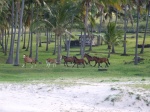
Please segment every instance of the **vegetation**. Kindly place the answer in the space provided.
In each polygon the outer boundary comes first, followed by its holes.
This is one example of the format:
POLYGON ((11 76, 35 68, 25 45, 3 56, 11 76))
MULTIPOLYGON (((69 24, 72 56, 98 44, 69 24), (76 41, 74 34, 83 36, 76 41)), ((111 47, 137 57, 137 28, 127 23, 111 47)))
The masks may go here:
POLYGON ((51 1, 45 0, 1 0, 0 5, 0 46, 0 81, 7 81, 18 82, 27 81, 44 80, 42 81, 68 80, 71 82, 72 79, 77 80, 87 80, 100 82, 105 81, 115 81, 126 80, 130 81, 134 78, 143 81, 149 80, 150 74, 149 76, 150 71, 149 66, 150 60, 149 56, 150 56, 149 48, 143 48, 144 44, 150 44, 150 37, 147 33, 149 29, 148 17, 149 7, 150 3, 146 0, 123 0, 125 1, 117 0, 55 0, 51 1), (98 67, 93 67, 88 65, 84 68, 80 67, 80 68, 65 67, 61 59, 61 55, 73 56, 75 55, 80 58, 83 58, 84 53, 88 53, 92 56, 107 57, 108 53, 108 44, 115 48, 115 52, 110 52, 111 56, 109 59, 111 64, 107 71, 98 71, 98 67), (22 68, 23 61, 22 54, 26 54, 35 58, 38 62, 37 67, 32 68, 28 63, 26 68, 22 68), (45 62, 47 58, 56 58, 59 63, 55 68, 51 67, 47 69, 45 62), (79 40, 79 35, 83 36, 80 46, 70 47, 70 41, 73 40, 79 40), (86 46, 86 37, 90 38, 90 46, 86 46), (92 40, 97 42, 96 46, 92 46, 92 40), (141 48, 138 48, 138 44, 142 44, 142 52, 140 52, 141 48), (123 34, 119 33, 118 29, 124 31, 123 34), (108 27, 113 22, 112 29, 108 27), (102 38, 100 38, 105 36, 105 43, 102 38), (139 57, 145 60, 138 60, 139 57), (66 45, 67 40, 69 43, 66 45), (115 44, 119 42, 121 44, 115 44))

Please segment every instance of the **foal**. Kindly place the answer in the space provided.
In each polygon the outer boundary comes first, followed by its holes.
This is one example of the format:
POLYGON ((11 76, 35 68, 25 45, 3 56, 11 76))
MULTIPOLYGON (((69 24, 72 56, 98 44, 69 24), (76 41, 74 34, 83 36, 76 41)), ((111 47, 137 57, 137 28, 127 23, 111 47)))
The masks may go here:
POLYGON ((23 55, 24 63, 22 67, 26 67, 26 63, 31 63, 32 64, 31 68, 33 68, 33 63, 34 63, 36 67, 36 60, 32 58, 31 58, 27 55, 23 54, 25 55, 23 55))
POLYGON ((73 57, 69 57, 62 55, 62 59, 64 59, 64 67, 66 64, 68 68, 68 66, 67 62, 69 62, 73 63, 74 62, 74 58, 73 57))
POLYGON ((53 59, 49 58, 47 59, 46 60, 46 64, 48 65, 46 65, 49 69, 51 63, 52 65, 53 63, 53 67, 56 67, 56 63, 57 63, 56 59, 53 59))

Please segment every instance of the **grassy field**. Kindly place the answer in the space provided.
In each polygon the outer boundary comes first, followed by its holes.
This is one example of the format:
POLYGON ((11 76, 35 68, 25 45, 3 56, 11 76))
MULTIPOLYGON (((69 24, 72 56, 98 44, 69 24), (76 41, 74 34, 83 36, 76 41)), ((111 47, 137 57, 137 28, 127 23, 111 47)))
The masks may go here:
MULTIPOLYGON (((30 63, 29 65, 28 63, 26 68, 22 68, 23 62, 22 54, 29 54, 29 51, 26 51, 22 49, 21 50, 22 46, 20 48, 20 66, 14 66, 10 64, 5 64, 7 58, 8 57, 3 55, 5 54, 0 53, 0 82, 25 82, 40 81, 52 83, 54 82, 57 83, 72 83, 75 81, 80 81, 101 82, 106 82, 127 81, 150 81, 150 60, 149 56, 150 56, 149 48, 145 48, 144 54, 139 54, 139 56, 145 59, 145 60, 141 62, 137 65, 134 65, 133 61, 135 48, 135 38, 130 38, 130 37, 135 34, 130 34, 128 35, 127 44, 127 54, 129 54, 129 56, 121 56, 122 52, 123 54, 123 49, 122 45, 116 46, 115 49, 116 53, 111 55, 109 59, 111 64, 108 69, 107 71, 98 71, 98 67, 93 67, 89 65, 86 65, 83 69, 81 64, 78 69, 76 66, 72 69, 72 64, 70 64, 70 67, 65 67, 63 64, 63 59, 61 64, 54 67, 47 68, 45 62, 45 60, 49 57, 57 58, 56 57, 56 55, 52 55, 53 53, 53 48, 54 44, 52 42, 49 46, 49 51, 45 51, 45 44, 42 44, 42 47, 39 48, 39 62, 42 62, 42 64, 37 64, 37 66, 33 68, 32 69, 30 63)), ((86 52, 93 56, 106 57, 107 57, 108 50, 107 49, 107 45, 103 44, 102 46, 93 46, 93 50, 89 52, 88 49, 89 49, 88 45, 86 48, 86 52)), ((80 47, 73 47, 75 48, 71 48, 70 53, 71 56, 75 55, 80 58, 79 51, 80 47)), ((66 56, 66 52, 64 51, 64 47, 62 47, 62 54, 66 56)), ((146 43, 146 44, 150 43, 150 38, 147 38, 146 43)), ((139 38, 139 44, 143 43, 142 42, 142 38, 139 38)), ((33 57, 35 54, 34 48, 33 47, 33 57)), ((102 66, 104 67, 105 65, 103 62, 102 66)), ((150 86, 146 86, 146 88, 150 88, 150 86)), ((140 52, 140 49, 137 50, 140 52)), ((94 65, 94 62, 91 64, 94 65)), ((44 39, 44 34, 43 37, 44 39)))

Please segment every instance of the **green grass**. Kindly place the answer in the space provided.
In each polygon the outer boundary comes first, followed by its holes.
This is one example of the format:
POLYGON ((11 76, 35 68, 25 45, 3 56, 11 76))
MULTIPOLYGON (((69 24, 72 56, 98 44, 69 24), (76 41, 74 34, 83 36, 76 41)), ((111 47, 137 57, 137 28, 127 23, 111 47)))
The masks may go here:
MULTIPOLYGON (((70 67, 66 67, 63 65, 63 61, 62 59, 62 64, 58 65, 55 67, 46 68, 45 60, 50 57, 55 58, 56 58, 56 55, 53 55, 54 43, 49 44, 49 51, 45 51, 45 45, 43 42, 42 47, 39 47, 39 62, 42 62, 42 64, 37 64, 37 66, 33 68, 31 68, 31 64, 27 64, 27 68, 22 68, 23 61, 22 56, 24 54, 29 54, 29 51, 26 51, 22 49, 22 43, 21 41, 20 54, 20 66, 13 66, 13 64, 5 64, 7 57, 2 53, 0 53, 0 82, 25 82, 40 81, 52 83, 53 82, 67 82, 71 83, 75 81, 79 81, 100 82, 109 82, 128 81, 132 81, 136 80, 141 81, 150 81, 150 60, 149 56, 150 56, 149 48, 145 48, 144 54, 139 54, 139 57, 140 56, 145 59, 145 60, 137 65, 134 65, 133 61, 135 48, 135 38, 130 38, 131 34, 130 34, 128 39, 127 37, 127 54, 129 54, 129 56, 121 56, 122 52, 123 54, 123 49, 122 45, 116 46, 115 49, 116 53, 111 55, 109 59, 111 64, 107 71, 98 71, 98 67, 93 67, 89 65, 86 65, 83 69, 81 64, 78 69, 76 66, 74 68, 70 67), (126 62, 130 62, 132 63, 125 64, 123 63, 126 62)), ((86 52, 93 56, 106 57, 107 57, 108 50, 107 49, 107 45, 104 44, 100 46, 94 46, 92 51, 88 52, 88 45, 86 48, 86 52)), ((79 51, 80 53, 80 47, 74 47, 70 49, 70 54, 71 56, 75 55, 80 58, 79 51)), ((35 55, 35 42, 33 45, 33 58, 35 55)), ((62 54, 66 56, 66 52, 64 50, 64 45, 62 44, 63 45, 62 50, 62 54)), ((146 41, 146 43, 150 43, 150 37, 148 37, 146 41)), ((139 38, 139 43, 141 43, 143 38, 139 38)), ((45 37, 44 35, 43 35, 42 36, 43 41, 45 37)), ((105 65, 103 62, 102 66, 104 67, 105 65)), ((140 49, 138 49, 138 52, 140 52, 140 49)), ((94 65, 94 62, 91 64, 94 65)))

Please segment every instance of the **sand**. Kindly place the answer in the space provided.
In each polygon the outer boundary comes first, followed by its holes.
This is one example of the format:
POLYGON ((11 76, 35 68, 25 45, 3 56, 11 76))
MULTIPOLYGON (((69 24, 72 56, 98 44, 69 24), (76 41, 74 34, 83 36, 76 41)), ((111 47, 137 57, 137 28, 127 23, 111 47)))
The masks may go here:
MULTIPOLYGON (((105 82, 97 83, 81 82, 77 82, 76 84, 68 86, 52 84, 42 83, 32 83, 26 84, 20 83, 13 84, 15 83, 0 83, 0 112, 150 112, 150 91, 140 88, 136 88, 128 85, 139 84, 142 82, 111 82, 103 83, 105 82)), ((149 82, 143 82, 146 84, 150 84, 149 82)))

